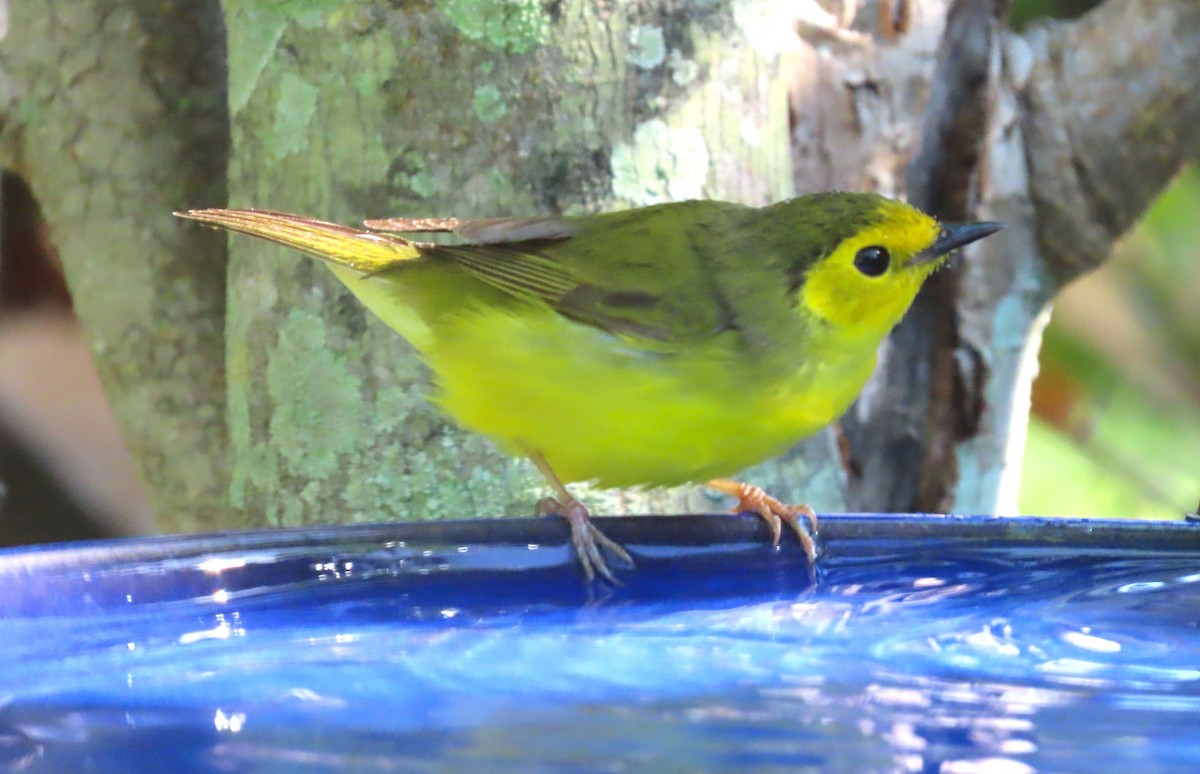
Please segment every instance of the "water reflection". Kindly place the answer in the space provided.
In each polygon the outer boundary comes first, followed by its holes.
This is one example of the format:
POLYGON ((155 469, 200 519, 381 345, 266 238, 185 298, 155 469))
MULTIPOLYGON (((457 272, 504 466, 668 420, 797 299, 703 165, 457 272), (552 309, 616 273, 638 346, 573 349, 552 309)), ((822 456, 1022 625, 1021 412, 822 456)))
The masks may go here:
POLYGON ((738 772, 813 771, 881 772, 1200 771, 1194 720, 1200 708, 1200 589, 1191 556, 1129 557, 1044 551, 1022 554, 983 550, 885 558, 831 554, 815 587, 793 567, 737 569, 737 559, 694 553, 648 560, 631 583, 600 605, 550 564, 521 573, 465 575, 447 572, 451 555, 480 568, 495 560, 484 552, 393 547, 356 554, 319 552, 205 557, 174 569, 175 586, 134 584, 128 571, 97 592, 103 614, 13 617, 5 623, 0 680, 0 771, 118 770, 505 771, 601 770, 738 772))

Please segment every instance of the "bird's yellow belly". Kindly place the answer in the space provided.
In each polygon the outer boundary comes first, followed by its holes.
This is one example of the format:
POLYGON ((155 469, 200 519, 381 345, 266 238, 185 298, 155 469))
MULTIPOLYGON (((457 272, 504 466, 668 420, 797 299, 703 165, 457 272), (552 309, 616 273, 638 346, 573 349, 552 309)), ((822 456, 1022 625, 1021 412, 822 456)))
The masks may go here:
POLYGON ((569 321, 551 312, 516 315, 496 310, 442 324, 424 355, 439 378, 441 406, 463 426, 493 438, 512 454, 541 453, 563 481, 596 480, 600 486, 671 485, 729 475, 775 455, 834 420, 851 401, 870 372, 870 357, 845 378, 816 377, 799 353, 795 370, 780 376, 749 368, 730 340, 658 353, 634 347, 605 332, 569 321))

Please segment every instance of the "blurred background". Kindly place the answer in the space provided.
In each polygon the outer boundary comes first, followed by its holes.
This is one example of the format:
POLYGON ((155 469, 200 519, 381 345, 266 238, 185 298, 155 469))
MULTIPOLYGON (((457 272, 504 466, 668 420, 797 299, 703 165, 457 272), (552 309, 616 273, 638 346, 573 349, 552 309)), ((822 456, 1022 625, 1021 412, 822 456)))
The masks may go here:
POLYGON ((1110 261, 1101 269, 1074 282, 1057 300, 1040 357, 1040 373, 1033 387, 1031 425, 1026 448, 1019 505, 1025 514, 1074 515, 1178 519, 1182 510, 1196 511, 1200 494, 1200 302, 1200 265, 1195 248, 1200 242, 1200 173, 1190 167, 1163 193, 1141 224, 1120 243, 1110 261))
MULTIPOLYGON (((1074 282, 1057 298, 1040 357, 1040 373, 1033 390, 1031 424, 1026 448, 1019 505, 1024 514, 1179 519, 1182 511, 1200 510, 1200 280, 1200 171, 1187 167, 1163 193, 1140 224, 1120 242, 1103 268, 1074 282)), ((1041 18, 1074 18, 1098 4, 1099 0, 1015 0, 1012 22, 1017 30, 1041 18)))
MULTIPOLYGON (((1102 269, 1075 282, 1057 301, 1041 355, 1041 371, 1033 389, 1031 425, 1024 463, 1020 507, 1025 514, 1130 518, 1180 519, 1200 501, 1200 307, 1200 262, 1194 257, 1200 237, 1200 171, 1186 168, 1102 269)), ((34 193, 17 177, 5 171, 0 192, 0 486, 0 546, 153 532, 152 514, 99 383, 83 333, 76 321, 50 232, 40 216, 34 193)), ((1097 0, 1016 0, 1012 22, 1017 29, 1043 17, 1071 18, 1094 6, 1097 0)))
POLYGON ((84 334, 72 310, 72 303, 49 229, 40 214, 33 192, 19 177, 5 170, 0 177, 0 487, 0 546, 136 534, 153 532, 152 513, 99 381, 84 334))

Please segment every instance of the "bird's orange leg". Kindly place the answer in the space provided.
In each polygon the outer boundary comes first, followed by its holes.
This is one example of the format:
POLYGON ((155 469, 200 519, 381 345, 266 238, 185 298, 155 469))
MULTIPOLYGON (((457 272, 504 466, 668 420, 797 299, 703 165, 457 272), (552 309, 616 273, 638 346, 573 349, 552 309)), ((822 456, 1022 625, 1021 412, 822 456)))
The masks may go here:
POLYGON ((762 488, 728 479, 714 479, 707 482, 705 486, 738 499, 738 503, 733 512, 755 512, 771 527, 774 545, 778 546, 781 538, 782 524, 786 523, 796 534, 811 566, 816 561, 816 550, 812 535, 817 532, 817 517, 815 511, 808 505, 787 505, 767 494, 762 488), (801 516, 808 521, 807 529, 801 522, 801 516))
POLYGON ((536 512, 540 515, 555 515, 563 518, 570 524, 572 545, 588 582, 593 581, 597 573, 613 585, 621 585, 609 568, 602 552, 606 550, 632 567, 635 562, 623 547, 603 534, 592 522, 585 506, 574 497, 560 480, 540 453, 530 453, 530 458, 557 494, 557 498, 544 498, 537 503, 536 512))

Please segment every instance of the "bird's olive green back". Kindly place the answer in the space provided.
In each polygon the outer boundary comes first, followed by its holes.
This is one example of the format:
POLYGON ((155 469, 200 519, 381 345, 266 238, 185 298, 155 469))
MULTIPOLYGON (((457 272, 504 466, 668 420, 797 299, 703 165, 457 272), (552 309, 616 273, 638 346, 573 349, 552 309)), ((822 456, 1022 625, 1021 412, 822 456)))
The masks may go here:
POLYGON ((672 203, 615 213, 564 219, 555 228, 571 231, 568 237, 427 247, 422 252, 428 260, 450 264, 519 300, 546 304, 567 317, 624 336, 668 346, 705 339, 724 331, 739 330, 749 343, 775 344, 790 331, 800 336, 795 310, 796 292, 807 270, 846 238, 877 219, 880 196, 832 193, 802 197, 761 209, 714 201, 672 203))
POLYGON ((706 201, 693 201, 607 214, 565 219, 573 234, 567 238, 428 247, 423 252, 428 259, 447 262, 520 300, 546 304, 567 317, 624 336, 667 345, 702 339, 728 327, 731 323, 720 280, 721 268, 717 259, 722 239, 752 210, 738 205, 706 201))

